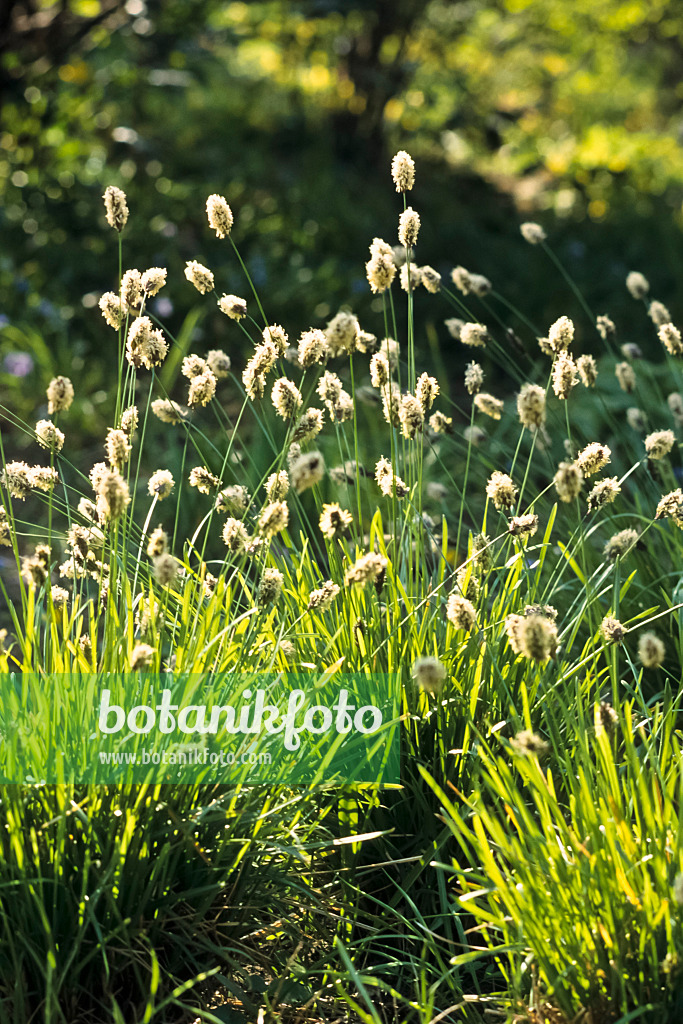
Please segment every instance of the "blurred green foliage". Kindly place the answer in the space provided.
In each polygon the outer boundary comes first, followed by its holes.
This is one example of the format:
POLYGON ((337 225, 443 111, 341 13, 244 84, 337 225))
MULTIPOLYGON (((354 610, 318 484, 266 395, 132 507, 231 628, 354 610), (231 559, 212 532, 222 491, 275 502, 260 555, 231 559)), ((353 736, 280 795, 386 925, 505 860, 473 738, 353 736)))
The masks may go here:
MULTIPOLYGON (((683 304, 672 292, 672 282, 683 277, 680 241, 683 158, 680 147, 683 56, 683 11, 662 0, 384 0, 371 4, 341 0, 310 0, 227 3, 222 0, 42 0, 7 0, 0 46, 1 314, 14 330, 0 333, 0 379, 30 407, 49 373, 87 370, 90 395, 104 391, 116 357, 95 303, 102 291, 115 287, 118 264, 116 239, 105 225, 100 195, 108 183, 127 191, 132 216, 125 234, 124 266, 168 265, 169 283, 162 304, 170 330, 179 330, 199 298, 182 275, 185 259, 198 258, 215 269, 218 289, 247 295, 244 279, 229 250, 201 227, 204 202, 210 192, 224 193, 236 212, 235 237, 273 321, 282 322, 291 335, 331 317, 342 303, 351 305, 370 330, 383 330, 362 271, 372 236, 395 237, 395 201, 387 165, 396 148, 408 148, 418 161, 418 181, 411 199, 424 220, 418 258, 445 273, 457 262, 488 276, 544 330, 562 306, 570 316, 580 313, 571 292, 517 235, 519 221, 537 216, 596 312, 608 312, 630 330, 630 306, 622 283, 629 269, 643 269, 680 321, 683 304), (7 355, 20 349, 35 352, 40 365, 20 381, 8 371, 7 355), (36 331, 44 340, 38 351, 30 338, 36 331)), ((242 335, 220 315, 203 312, 192 339, 240 351, 242 335)), ((447 340, 442 324, 425 313, 425 339, 447 340)))

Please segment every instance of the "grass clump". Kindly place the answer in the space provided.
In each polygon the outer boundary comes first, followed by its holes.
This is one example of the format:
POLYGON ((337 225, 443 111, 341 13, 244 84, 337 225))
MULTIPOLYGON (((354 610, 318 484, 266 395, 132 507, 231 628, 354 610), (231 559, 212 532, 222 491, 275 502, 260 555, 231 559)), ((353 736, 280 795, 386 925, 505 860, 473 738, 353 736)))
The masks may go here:
POLYGON ((208 197, 207 222, 244 269, 246 297, 220 294, 219 273, 189 258, 182 284, 225 313, 225 331, 247 339, 250 355, 238 368, 225 348, 193 346, 192 330, 163 323, 155 297, 167 284, 164 268, 125 268, 126 197, 116 189, 106 192, 106 212, 119 244, 119 280, 99 305, 119 357, 108 428, 83 461, 69 446, 69 417, 84 398, 65 372, 50 381, 35 429, 3 406, 0 538, 14 561, 17 591, 0 655, 0 670, 38 673, 239 672, 396 673, 402 682, 402 786, 399 790, 223 787, 3 788, 6 895, 0 895, 9 951, 0 975, 0 997, 18 1022, 44 1010, 46 1020, 161 1019, 170 1009, 212 1017, 191 986, 212 970, 233 1000, 258 1012, 240 979, 249 964, 262 969, 265 920, 280 981, 295 970, 314 993, 336 994, 363 1020, 483 1019, 488 1009, 562 1021, 666 1014, 673 1024, 680 938, 678 890, 679 732, 681 495, 678 433, 683 421, 676 328, 639 279, 636 291, 660 345, 660 362, 643 359, 606 314, 594 317, 536 225, 522 225, 522 236, 558 268, 580 316, 561 315, 544 332, 528 321, 485 276, 456 265, 448 275, 416 260, 420 216, 406 201, 415 183, 413 161, 401 152, 393 170, 403 207, 395 227, 400 246, 373 238, 365 273, 378 305, 374 334, 347 307, 294 340, 269 316, 232 239, 233 212, 220 195, 208 197), (438 379, 423 368, 416 314, 417 300, 441 303, 448 346, 438 379), (25 922, 40 920, 38 939, 25 922))

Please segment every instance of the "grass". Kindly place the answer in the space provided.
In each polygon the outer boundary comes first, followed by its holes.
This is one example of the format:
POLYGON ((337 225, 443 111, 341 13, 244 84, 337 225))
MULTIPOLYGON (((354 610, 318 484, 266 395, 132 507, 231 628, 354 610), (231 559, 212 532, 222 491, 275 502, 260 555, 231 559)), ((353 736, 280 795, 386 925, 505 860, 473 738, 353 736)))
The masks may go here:
MULTIPOLYGON (((407 250, 374 239, 366 274, 383 305, 371 335, 347 309, 291 344, 242 264, 247 298, 222 296, 210 268, 189 264, 186 280, 165 287, 196 287, 203 303, 223 302, 227 336, 247 335, 254 352, 245 367, 232 367, 225 351, 193 352, 191 323, 177 331, 148 317, 148 300, 165 279, 163 271, 130 272, 124 231, 118 232, 120 279, 102 302, 105 338, 118 339, 119 367, 107 437, 93 438, 94 469, 69 447, 69 420, 84 407, 77 383, 50 382, 51 424, 32 426, 3 405, 1 537, 16 568, 18 598, 8 602, 12 633, 3 637, 0 672, 122 674, 318 673, 334 685, 344 674, 396 674, 401 680, 401 787, 185 785, 1 787, 4 853, 0 867, 0 1006, 12 1022, 206 1021, 330 1013, 372 1022, 511 1019, 535 1022, 677 1020, 683 866, 680 850, 681 476, 680 335, 639 283, 633 321, 662 341, 660 362, 640 358, 615 327, 586 308, 577 324, 560 314, 543 339, 489 282, 458 267, 449 284, 407 250), (422 367, 410 277, 442 306, 449 344, 462 348, 464 379, 434 379, 422 367), (511 336, 501 306, 525 329, 511 336)), ((546 260, 567 279, 548 243, 535 233, 522 258, 546 260)), ((208 221, 229 236, 224 200, 213 197, 208 221)))

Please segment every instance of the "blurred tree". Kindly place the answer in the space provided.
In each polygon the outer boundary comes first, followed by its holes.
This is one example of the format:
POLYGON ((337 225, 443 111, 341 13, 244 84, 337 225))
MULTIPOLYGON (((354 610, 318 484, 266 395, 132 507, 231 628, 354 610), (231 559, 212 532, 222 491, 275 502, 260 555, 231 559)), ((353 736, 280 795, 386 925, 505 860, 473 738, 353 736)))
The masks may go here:
MULTIPOLYGON (((36 328, 47 341, 46 352, 64 373, 103 337, 96 298, 113 285, 117 269, 116 242, 104 225, 100 196, 109 182, 127 190, 132 214, 125 236, 124 259, 137 265, 169 264, 166 316, 177 330, 199 298, 183 278, 184 260, 203 257, 216 268, 221 290, 241 292, 246 286, 227 249, 212 239, 201 219, 205 197, 214 190, 225 194, 236 210, 235 236, 272 317, 286 323, 291 333, 329 318, 343 302, 370 316, 373 302, 362 273, 369 239, 379 233, 394 241, 396 200, 388 178, 388 161, 396 148, 409 148, 420 164, 414 199, 424 217, 420 256, 445 272, 458 261, 495 279, 542 324, 556 304, 536 259, 521 260, 517 220, 553 214, 558 248, 576 275, 589 283, 589 300, 600 310, 619 311, 613 295, 632 266, 649 269, 655 289, 683 274, 681 263, 683 10, 661 0, 476 0, 255 0, 249 3, 215 0, 7 0, 1 8, 0 85, 4 104, 0 143, 1 316, 36 328)), ((195 334, 240 347, 241 335, 206 303, 195 334)), ((107 378, 107 349, 91 368, 93 389, 107 378)), ((0 358, 18 340, 0 331, 0 358)))
POLYGON ((0 10, 0 109, 6 92, 12 92, 22 80, 46 73, 51 68, 65 62, 95 27, 106 23, 111 32, 121 24, 124 13, 124 0, 57 0, 38 3, 34 0, 4 0, 0 10), (20 62, 11 58, 22 58, 20 62), (6 54, 10 59, 4 60, 6 54))

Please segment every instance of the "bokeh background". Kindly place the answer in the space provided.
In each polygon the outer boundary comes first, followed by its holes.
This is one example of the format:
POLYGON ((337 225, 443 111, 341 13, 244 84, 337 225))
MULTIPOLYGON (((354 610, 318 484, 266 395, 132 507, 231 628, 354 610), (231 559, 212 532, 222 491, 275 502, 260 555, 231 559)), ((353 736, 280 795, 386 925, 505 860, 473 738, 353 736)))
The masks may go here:
MULTIPOLYGON (((363 319, 374 311, 364 272, 368 244, 375 234, 395 241, 397 199, 389 175, 390 156, 400 147, 411 151, 419 166, 412 202, 423 218, 417 259, 447 274, 456 263, 485 275, 543 331, 559 314, 582 315, 576 300, 550 263, 520 239, 519 222, 536 218, 594 311, 610 313, 626 339, 662 358, 645 316, 637 321, 623 282, 629 269, 643 270, 677 322, 681 322, 683 266, 683 7, 663 0, 335 0, 290 0, 246 3, 211 0, 6 0, 0 7, 0 387, 3 403, 30 421, 36 414, 36 396, 57 371, 81 380, 78 415, 91 434, 108 426, 108 387, 114 372, 115 344, 96 307, 100 293, 115 286, 118 262, 115 234, 105 225, 101 196, 108 183, 127 192, 132 215, 125 236, 124 266, 168 266, 169 282, 156 307, 171 331, 240 356, 243 335, 183 279, 184 261, 197 257, 215 269, 219 290, 246 295, 246 285, 230 249, 211 237, 203 217, 206 196, 224 193, 236 213, 234 237, 261 293, 268 317, 293 335, 323 323, 346 303, 363 319)), ((418 295, 419 345, 442 354, 454 346, 443 325, 444 310, 427 295, 418 295)))

